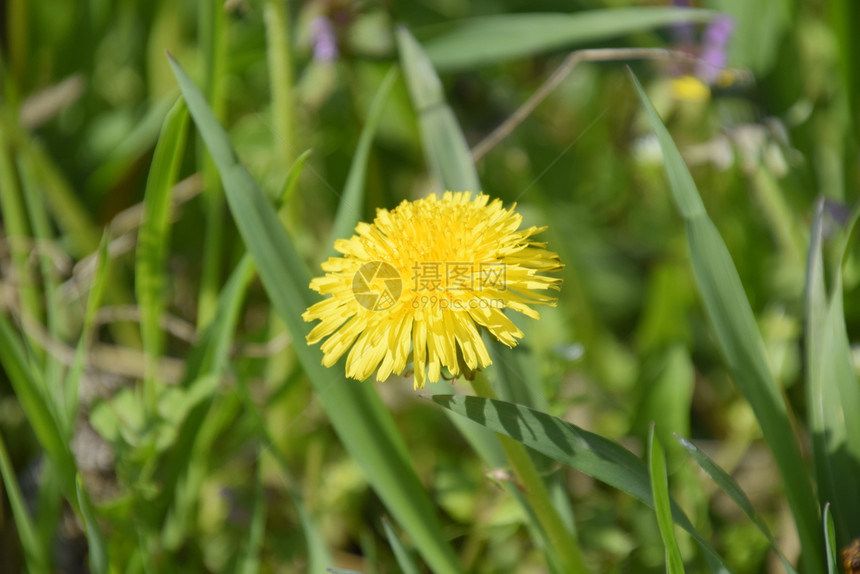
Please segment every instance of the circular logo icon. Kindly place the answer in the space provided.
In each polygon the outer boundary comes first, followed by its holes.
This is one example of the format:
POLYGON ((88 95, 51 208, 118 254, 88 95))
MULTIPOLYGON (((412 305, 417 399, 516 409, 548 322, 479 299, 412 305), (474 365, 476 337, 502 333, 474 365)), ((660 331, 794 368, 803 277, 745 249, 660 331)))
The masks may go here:
POLYGON ((360 305, 371 311, 384 311, 394 306, 399 299, 402 291, 402 280, 397 270, 390 264, 380 261, 372 261, 361 266, 354 275, 352 283, 352 288, 354 296, 360 305))

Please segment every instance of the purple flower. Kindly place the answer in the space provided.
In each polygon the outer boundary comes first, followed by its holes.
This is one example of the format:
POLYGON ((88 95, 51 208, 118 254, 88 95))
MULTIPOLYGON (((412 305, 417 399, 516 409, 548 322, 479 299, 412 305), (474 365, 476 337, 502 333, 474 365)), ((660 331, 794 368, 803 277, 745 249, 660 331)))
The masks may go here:
POLYGON ((313 57, 317 62, 326 63, 332 62, 338 59, 339 55, 336 33, 332 21, 322 15, 313 19, 311 23, 311 30, 313 50, 313 57))
POLYGON ((699 57, 700 61, 696 68, 696 76, 708 85, 712 85, 716 80, 722 70, 727 66, 727 55, 726 50, 728 42, 734 29, 734 20, 727 16, 719 16, 713 20, 705 30, 702 42, 702 47, 699 57))

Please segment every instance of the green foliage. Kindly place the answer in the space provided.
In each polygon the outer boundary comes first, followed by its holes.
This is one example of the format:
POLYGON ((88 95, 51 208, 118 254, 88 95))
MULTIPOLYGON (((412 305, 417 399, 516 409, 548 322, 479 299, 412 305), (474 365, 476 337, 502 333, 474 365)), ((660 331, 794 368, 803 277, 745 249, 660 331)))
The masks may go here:
POLYGON ((860 274, 857 262, 858 10, 852 2, 705 0, 694 9, 617 1, 568 4, 555 1, 413 2, 96 2, 11 0, 5 3, 0 85, 0 571, 256 572, 764 572, 778 560, 786 573, 840 572, 841 551, 860 538, 860 393, 856 344, 860 327, 860 274), (440 382, 415 393, 409 370, 386 382, 345 380, 343 362, 326 369, 301 313, 318 299, 307 286, 335 245, 383 208, 443 190, 482 191, 513 206, 565 264, 557 306, 542 308, 540 321, 509 315, 526 336, 514 350, 485 335, 493 364, 473 379, 440 382), (722 39, 712 26, 728 17, 732 31, 722 39), (712 63, 726 57, 726 70, 708 69, 696 55, 712 63), (525 115, 517 108, 537 95, 541 101, 525 115), (487 137, 512 117, 509 133, 487 137))

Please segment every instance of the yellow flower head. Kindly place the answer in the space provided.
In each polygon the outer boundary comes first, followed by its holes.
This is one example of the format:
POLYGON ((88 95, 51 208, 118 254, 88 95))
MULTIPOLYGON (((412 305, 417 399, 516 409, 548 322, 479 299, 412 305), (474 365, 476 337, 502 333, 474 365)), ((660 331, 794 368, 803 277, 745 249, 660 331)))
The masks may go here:
POLYGON ((444 366, 453 377, 492 364, 477 326, 483 326, 498 340, 512 348, 523 334, 505 314, 507 308, 537 319, 539 315, 530 305, 555 305, 555 299, 538 292, 552 288, 558 291, 561 280, 540 274, 562 269, 558 256, 530 238, 546 228, 531 227, 520 231, 522 216, 482 193, 473 198, 470 192, 445 192, 440 200, 435 194, 413 202, 404 201, 392 211, 379 209, 373 224, 359 223, 352 238, 335 242, 335 249, 344 256, 331 258, 321 265, 326 274, 311 281, 310 288, 329 297, 311 306, 303 315, 305 321, 320 320, 307 337, 309 345, 328 337, 321 347, 325 366, 332 366, 347 350, 346 375, 364 381, 376 370, 379 382, 405 369, 411 353, 414 366, 416 389, 424 386, 426 379, 436 383, 444 366))

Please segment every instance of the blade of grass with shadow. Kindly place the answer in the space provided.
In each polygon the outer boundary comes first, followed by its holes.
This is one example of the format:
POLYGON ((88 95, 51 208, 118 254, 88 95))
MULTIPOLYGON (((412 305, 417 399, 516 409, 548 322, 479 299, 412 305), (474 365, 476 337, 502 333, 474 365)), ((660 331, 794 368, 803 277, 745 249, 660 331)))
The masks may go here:
POLYGON ((457 71, 519 58, 527 58, 541 53, 602 42, 631 34, 684 23, 705 22, 715 14, 711 11, 663 7, 632 7, 626 8, 585 11, 571 14, 559 13, 502 14, 461 20, 445 26, 443 31, 424 43, 426 53, 436 68, 441 71, 457 71))
POLYGON ((648 464, 652 495, 658 526, 665 550, 667 574, 683 574, 685 570, 680 550, 674 531, 674 526, 666 465, 664 452, 659 440, 655 435, 655 426, 652 422, 648 437, 648 464))
MULTIPOLYGON (((504 401, 472 396, 435 395, 431 399, 444 408, 469 419, 495 432, 509 437, 557 461, 634 497, 653 509, 649 470, 644 461, 619 444, 560 419, 537 410, 504 401)), ((693 537, 708 556, 721 566, 721 572, 729 572, 728 568, 706 539, 698 532, 684 513, 675 503, 670 501, 673 520, 693 537)))
POLYGON ((320 348, 306 346, 304 340, 310 329, 300 315, 316 300, 309 289, 310 274, 282 226, 274 210, 245 168, 240 164, 221 125, 216 120, 200 92, 177 63, 171 59, 171 64, 192 116, 220 172, 229 207, 249 251, 253 256, 263 285, 293 338, 295 352, 339 438, 363 470, 370 484, 413 541, 430 567, 437 572, 460 572, 456 556, 445 538, 437 515, 411 464, 408 452, 391 418, 372 386, 343 381, 342 363, 330 370, 323 367, 320 348))
POLYGON ((671 137, 635 76, 630 73, 640 100, 661 147, 671 192, 678 211, 685 221, 691 258, 699 292, 717 342, 737 386, 751 406, 777 464, 797 528, 803 551, 803 560, 809 573, 821 572, 824 560, 818 507, 781 390, 769 367, 763 341, 736 269, 726 246, 706 212, 692 177, 671 137))
POLYGON ((818 200, 813 226, 808 259, 806 297, 806 387, 815 466, 821 504, 831 503, 830 509, 836 528, 838 542, 844 546, 860 535, 860 497, 855 478, 860 472, 860 388, 852 360, 843 307, 842 268, 850 252, 849 248, 856 233, 859 211, 855 214, 848 227, 847 236, 842 238, 838 250, 839 259, 835 262, 829 293, 825 284, 824 249, 825 201, 818 200))
POLYGON ((679 436, 675 435, 679 442, 702 469, 741 509, 759 530, 768 540, 772 548, 779 558, 787 574, 796 574, 796 571, 780 549, 770 530, 756 511, 751 502, 743 491, 733 478, 720 467, 708 456, 691 442, 679 436))

